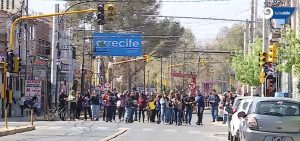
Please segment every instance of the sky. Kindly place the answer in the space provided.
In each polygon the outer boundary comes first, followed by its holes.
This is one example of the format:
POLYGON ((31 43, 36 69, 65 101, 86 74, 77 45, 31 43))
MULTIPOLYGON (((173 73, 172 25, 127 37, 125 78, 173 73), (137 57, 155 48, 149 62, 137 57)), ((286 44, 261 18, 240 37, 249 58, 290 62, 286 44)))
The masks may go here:
MULTIPOLYGON (((197 0, 197 2, 190 2, 195 0, 161 0, 164 2, 161 2, 160 15, 165 16, 181 16, 190 17, 213 18, 232 19, 245 20, 250 18, 251 10, 250 12, 251 4, 251 0, 221 0, 223 1, 217 0, 197 0), (187 2, 177 2, 179 1, 189 1, 187 2)), ((208 42, 213 41, 216 36, 219 32, 222 27, 230 27, 237 22, 220 21, 204 20, 182 19, 175 19, 181 23, 184 27, 191 29, 195 36, 198 41, 203 42, 208 42)), ((29 0, 29 8, 31 11, 47 13, 54 13, 54 6, 57 2, 61 5, 61 9, 63 9, 63 4, 66 2, 55 0, 29 0)), ((258 0, 258 16, 262 15, 263 0, 258 0)))

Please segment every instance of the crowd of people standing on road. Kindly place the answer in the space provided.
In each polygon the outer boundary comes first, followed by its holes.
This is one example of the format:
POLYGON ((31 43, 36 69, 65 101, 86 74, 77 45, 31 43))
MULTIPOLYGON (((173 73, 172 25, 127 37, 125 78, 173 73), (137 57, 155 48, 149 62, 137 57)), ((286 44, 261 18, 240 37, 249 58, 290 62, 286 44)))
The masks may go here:
MULTIPOLYGON (((117 93, 116 90, 111 91, 105 91, 102 97, 94 91, 91 95, 88 91, 83 95, 72 90, 68 96, 61 92, 59 96, 59 105, 60 109, 66 108, 67 100, 70 104, 70 119, 73 120, 80 119, 81 112, 84 111, 84 120, 87 120, 89 115, 90 120, 97 121, 99 120, 100 114, 102 114, 103 121, 110 122, 122 122, 131 123, 135 121, 144 122, 146 121, 150 123, 182 125, 183 124, 191 125, 193 115, 192 113, 196 110, 197 116, 197 125, 203 125, 203 113, 205 106, 205 98, 198 89, 194 95, 191 91, 187 94, 170 92, 169 94, 156 94, 152 92, 146 95, 146 94, 138 92, 131 92, 126 91, 122 93, 117 93), (99 113, 102 108, 103 113, 99 113)), ((212 116, 213 122, 215 122, 219 103, 220 103, 220 99, 215 90, 207 98, 211 106, 212 116)), ((61 120, 65 120, 63 115, 61 115, 61 120)), ((226 99, 233 99, 229 95, 226 99)), ((228 105, 230 104, 225 101, 224 105, 228 105)))

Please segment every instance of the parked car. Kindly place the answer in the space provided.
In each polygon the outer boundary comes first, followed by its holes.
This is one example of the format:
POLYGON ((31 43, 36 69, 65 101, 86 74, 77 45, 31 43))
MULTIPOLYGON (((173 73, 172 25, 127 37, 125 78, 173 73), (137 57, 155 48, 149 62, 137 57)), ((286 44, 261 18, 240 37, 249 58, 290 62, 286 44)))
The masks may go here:
POLYGON ((249 96, 245 96, 247 97, 236 97, 234 102, 231 108, 228 119, 228 140, 233 141, 234 141, 238 140, 238 136, 237 138, 236 134, 238 131, 240 124, 240 120, 238 116, 238 112, 245 111, 249 109, 251 101, 253 97, 249 96))
POLYGON ((238 135, 238 140, 243 141, 300 141, 300 101, 295 100, 290 98, 274 97, 262 97, 264 98, 255 97, 251 103, 251 105, 249 109, 245 111, 238 112, 238 117, 240 117, 240 125, 238 135))

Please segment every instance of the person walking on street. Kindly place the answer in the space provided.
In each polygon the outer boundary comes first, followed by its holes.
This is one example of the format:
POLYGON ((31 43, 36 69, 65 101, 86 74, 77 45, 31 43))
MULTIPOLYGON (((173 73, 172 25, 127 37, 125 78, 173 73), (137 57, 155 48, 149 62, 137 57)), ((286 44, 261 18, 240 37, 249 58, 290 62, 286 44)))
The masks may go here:
POLYGON ((213 90, 213 91, 208 98, 208 100, 210 103, 211 107, 211 111, 213 122, 215 122, 217 115, 218 109, 218 105, 220 101, 220 99, 216 92, 216 90, 213 90))
POLYGON ((126 95, 125 91, 122 95, 122 93, 119 94, 117 104, 118 113, 119 121, 120 122, 123 120, 121 119, 125 117, 123 116, 125 111, 125 103, 126 95))
POLYGON ((156 110, 155 101, 155 97, 151 97, 149 101, 148 106, 150 113, 150 123, 154 123, 155 122, 156 110))
POLYGON ((19 99, 19 102, 18 103, 21 109, 21 117, 25 116, 24 115, 24 103, 26 99, 25 98, 24 94, 23 93, 19 99))
POLYGON ((183 109, 183 104, 181 98, 179 94, 176 94, 175 97, 174 108, 176 115, 175 113, 176 120, 175 118, 176 125, 182 125, 182 121, 183 109))
POLYGON ((60 120, 65 121, 65 112, 67 103, 66 105, 67 97, 67 95, 65 94, 63 89, 62 89, 59 95, 59 99, 58 97, 59 103, 58 105, 59 109, 60 112, 59 113, 60 120))
POLYGON ((107 121, 107 111, 109 103, 109 92, 107 91, 105 91, 103 97, 102 96, 103 108, 103 121, 107 121))
POLYGON ((231 109, 232 105, 233 105, 234 99, 235 99, 230 91, 227 91, 224 97, 224 99, 222 105, 224 105, 224 110, 223 123, 221 124, 226 124, 226 123, 228 120, 230 111, 228 110, 231 109))
POLYGON ((76 118, 76 107, 77 99, 76 94, 74 90, 71 90, 69 96, 68 95, 68 100, 70 104, 70 118, 71 120, 75 120, 76 118))
POLYGON ((138 119, 140 123, 141 119, 141 115, 142 116, 142 120, 144 124, 145 116, 145 110, 147 105, 147 101, 146 96, 145 94, 141 93, 140 97, 139 95, 138 104, 139 118, 140 119, 138 119))
POLYGON ((133 106, 133 101, 131 95, 129 94, 127 94, 125 101, 125 122, 128 123, 132 123, 132 116, 131 118, 132 114, 132 108, 134 105, 133 106))
POLYGON ((174 96, 171 92, 168 97, 169 101, 169 123, 170 125, 174 123, 172 122, 175 121, 175 115, 174 104, 174 100, 173 96, 174 96))
POLYGON ((87 120, 87 113, 92 121, 91 109, 90 106, 91 105, 90 102, 90 96, 89 92, 86 92, 85 96, 83 97, 83 101, 84 115, 85 120, 87 120))
POLYGON ((160 95, 157 95, 155 102, 156 109, 157 123, 160 124, 161 120, 161 109, 160 100, 162 97, 162 95, 158 94, 160 95))
POLYGON ((92 120, 97 121, 99 120, 99 107, 100 109, 99 95, 94 91, 92 95, 90 101, 91 99, 91 106, 92 116, 92 120))
POLYGON ((76 96, 77 96, 76 111, 76 119, 78 120, 80 117, 83 105, 83 100, 84 102, 82 95, 81 97, 79 92, 77 92, 76 96))
POLYGON ((203 125, 203 121, 202 123, 203 118, 203 114, 205 105, 204 101, 204 97, 199 90, 196 91, 197 97, 196 95, 195 100, 197 108, 197 115, 198 119, 196 123, 198 125, 203 125))
POLYGON ((191 92, 189 92, 189 95, 185 97, 184 101, 185 109, 185 123, 191 125, 192 115, 192 111, 195 100, 195 98, 193 97, 191 92))

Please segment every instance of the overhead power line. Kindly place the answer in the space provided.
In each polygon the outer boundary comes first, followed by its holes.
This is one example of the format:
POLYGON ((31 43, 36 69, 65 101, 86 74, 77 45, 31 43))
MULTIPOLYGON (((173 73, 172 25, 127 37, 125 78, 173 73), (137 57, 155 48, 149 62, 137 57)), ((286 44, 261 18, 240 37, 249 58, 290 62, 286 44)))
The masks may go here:
POLYGON ((246 20, 234 19, 218 18, 212 18, 198 17, 194 17, 178 16, 169 16, 153 15, 142 15, 140 16, 150 17, 154 17, 167 18, 182 19, 188 19, 203 20, 209 20, 222 21, 237 22, 254 22, 259 23, 262 21, 252 21, 246 20))

